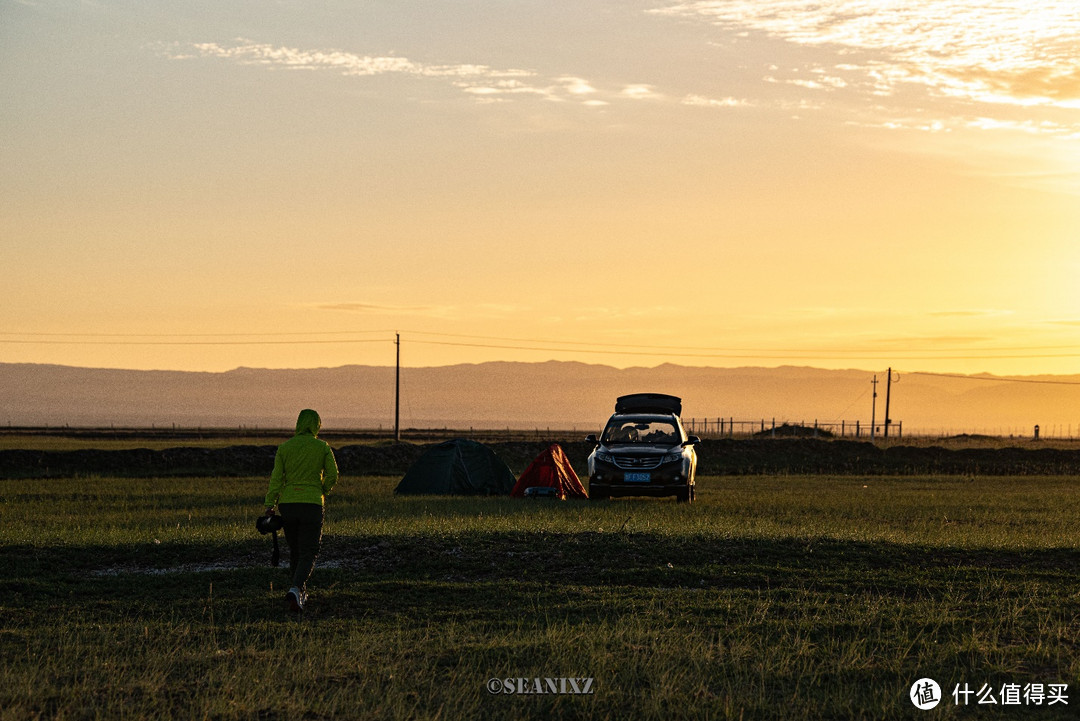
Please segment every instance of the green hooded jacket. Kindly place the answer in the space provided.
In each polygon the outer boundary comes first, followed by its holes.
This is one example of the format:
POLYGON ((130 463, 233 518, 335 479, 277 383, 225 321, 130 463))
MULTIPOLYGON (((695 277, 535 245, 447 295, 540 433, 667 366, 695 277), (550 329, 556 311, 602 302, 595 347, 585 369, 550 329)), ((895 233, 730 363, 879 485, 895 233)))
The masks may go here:
POLYGON ((338 470, 333 451, 327 443, 316 438, 321 426, 321 420, 316 410, 304 409, 298 416, 295 436, 277 448, 274 466, 264 504, 269 508, 281 503, 298 503, 323 504, 325 495, 329 493, 338 479, 338 470))

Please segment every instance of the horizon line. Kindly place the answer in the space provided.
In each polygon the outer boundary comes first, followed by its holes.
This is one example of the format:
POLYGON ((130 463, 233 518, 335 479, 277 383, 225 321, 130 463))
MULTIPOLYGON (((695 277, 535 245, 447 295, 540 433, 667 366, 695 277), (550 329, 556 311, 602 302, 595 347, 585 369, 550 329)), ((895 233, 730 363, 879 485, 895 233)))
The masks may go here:
MULTIPOLYGON (((619 366, 575 360, 550 359, 542 361, 499 360, 414 366, 400 365, 401 370, 431 370, 492 365, 540 366, 557 364, 605 368, 621 372, 636 370, 654 370, 666 367, 683 368, 690 370, 733 371, 745 370, 776 371, 786 369, 819 371, 829 373, 880 373, 888 369, 842 368, 828 368, 810 365, 782 364, 774 366, 752 365, 729 366, 689 365, 668 361, 652 366, 619 366)), ((0 367, 11 366, 31 366, 93 371, 109 371, 143 373, 182 373, 219 375, 243 371, 287 372, 306 372, 362 368, 394 370, 394 364, 379 365, 355 363, 335 366, 284 367, 275 368, 262 366, 238 366, 224 370, 199 370, 168 368, 141 368, 73 365, 60 363, 46 363, 30 361, 0 361, 0 367)), ((1038 379, 1080 378, 1080 373, 1069 374, 1053 373, 1009 374, 997 374, 986 371, 975 373, 951 373, 931 371, 918 371, 892 367, 893 372, 911 375, 959 379, 1072 385, 1080 383, 1038 379)))

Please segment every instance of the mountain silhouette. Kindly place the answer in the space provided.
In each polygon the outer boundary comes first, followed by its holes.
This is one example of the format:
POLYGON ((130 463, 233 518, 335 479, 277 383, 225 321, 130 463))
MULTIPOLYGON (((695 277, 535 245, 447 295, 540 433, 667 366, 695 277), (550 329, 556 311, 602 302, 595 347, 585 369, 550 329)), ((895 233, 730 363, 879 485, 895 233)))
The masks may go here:
MULTIPOLYGON (((499 362, 401 369, 401 427, 598 429, 610 414, 617 396, 635 392, 669 393, 684 398, 684 419, 732 419, 766 424, 860 421, 864 429, 871 419, 874 374, 879 377, 876 419, 881 424, 885 414, 885 371, 828 370, 805 367, 753 368, 714 368, 673 365, 619 369, 605 365, 553 361, 541 363, 499 362)), ((392 428, 394 420, 394 368, 371 366, 301 369, 238 368, 227 372, 153 371, 87 368, 39 364, 0 364, 0 423, 9 425, 136 426, 222 427, 247 426, 290 428, 299 408, 318 408, 326 428, 392 428)), ((1054 383, 995 382, 991 376, 945 377, 901 371, 891 390, 891 417, 906 433, 977 433, 1029 436, 1037 423, 1045 436, 1080 434, 1080 376, 1029 377, 1054 383)))

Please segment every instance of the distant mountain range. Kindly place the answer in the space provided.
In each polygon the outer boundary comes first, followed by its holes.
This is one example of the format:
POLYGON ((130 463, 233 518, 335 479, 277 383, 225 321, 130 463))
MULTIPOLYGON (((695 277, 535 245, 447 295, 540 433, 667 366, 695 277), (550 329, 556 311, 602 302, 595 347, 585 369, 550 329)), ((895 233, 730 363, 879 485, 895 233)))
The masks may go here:
MULTIPOLYGON (((670 393, 684 398, 684 418, 733 419, 766 424, 859 421, 864 428, 871 420, 874 371, 796 367, 723 369, 664 364, 653 368, 618 369, 603 365, 553 361, 544 363, 503 362, 401 369, 401 427, 598 429, 612 411, 616 396, 641 391, 670 393)), ((392 428, 394 421, 394 368, 369 366, 284 370, 241 368, 222 373, 99 369, 34 364, 0 364, 0 425, 23 425, 229 427, 233 426, 290 427, 299 408, 317 408, 327 428, 392 428)), ((906 433, 973 433, 1030 435, 1037 423, 1045 436, 1080 435, 1080 376, 1031 376, 1024 382, 1002 382, 991 376, 948 377, 903 372, 891 388, 891 415, 906 433)), ((878 371, 876 421, 884 420, 886 395, 885 374, 878 371)))

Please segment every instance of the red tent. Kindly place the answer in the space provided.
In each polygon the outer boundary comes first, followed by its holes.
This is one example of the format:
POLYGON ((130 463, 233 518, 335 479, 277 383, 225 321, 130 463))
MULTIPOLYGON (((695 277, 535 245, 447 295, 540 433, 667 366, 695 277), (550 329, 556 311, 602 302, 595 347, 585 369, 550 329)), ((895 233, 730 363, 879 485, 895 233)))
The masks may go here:
POLYGON ((511 492, 511 497, 521 498, 525 496, 525 489, 532 487, 556 487, 560 499, 573 498, 589 498, 578 476, 572 467, 563 450, 558 444, 552 444, 539 455, 521 475, 511 492))

